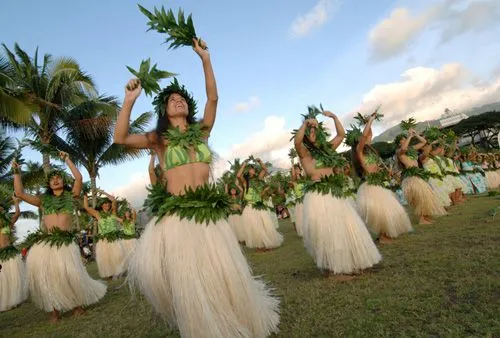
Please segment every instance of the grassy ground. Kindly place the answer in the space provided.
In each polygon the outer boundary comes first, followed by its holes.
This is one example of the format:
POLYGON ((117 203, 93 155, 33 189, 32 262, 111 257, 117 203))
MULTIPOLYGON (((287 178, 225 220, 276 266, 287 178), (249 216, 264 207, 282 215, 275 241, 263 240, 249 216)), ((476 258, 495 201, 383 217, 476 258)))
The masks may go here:
MULTIPOLYGON (((307 254, 289 222, 282 222, 279 229, 285 236, 285 245, 274 251, 262 253, 246 250, 246 254, 256 274, 264 276, 281 299, 281 312, 280 337, 316 337, 361 336, 377 337, 390 336, 483 336, 500 337, 500 215, 494 220, 488 211, 500 205, 500 200, 485 196, 470 198, 466 204, 452 209, 449 216, 441 218, 433 225, 415 226, 415 231, 388 245, 378 246, 385 259, 382 264, 349 282, 342 282, 323 277, 307 254)), ((89 308, 84 316, 77 318, 66 316, 56 325, 47 324, 48 315, 28 302, 13 310, 0 314, 0 337, 128 337, 143 337, 178 336, 178 332, 169 329, 152 311, 149 305, 138 295, 133 300, 127 286, 122 286, 123 278, 110 283, 108 293, 101 302, 89 308)), ((96 277, 95 264, 89 264, 88 269, 96 277)))

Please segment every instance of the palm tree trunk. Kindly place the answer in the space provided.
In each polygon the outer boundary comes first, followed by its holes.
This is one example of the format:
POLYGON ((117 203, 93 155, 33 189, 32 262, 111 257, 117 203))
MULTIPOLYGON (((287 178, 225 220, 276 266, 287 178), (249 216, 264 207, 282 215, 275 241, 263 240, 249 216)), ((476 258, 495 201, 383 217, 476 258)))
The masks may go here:
POLYGON ((94 175, 90 175, 91 186, 92 204, 92 208, 94 208, 95 210, 97 203, 97 193, 96 180, 96 176, 94 175))

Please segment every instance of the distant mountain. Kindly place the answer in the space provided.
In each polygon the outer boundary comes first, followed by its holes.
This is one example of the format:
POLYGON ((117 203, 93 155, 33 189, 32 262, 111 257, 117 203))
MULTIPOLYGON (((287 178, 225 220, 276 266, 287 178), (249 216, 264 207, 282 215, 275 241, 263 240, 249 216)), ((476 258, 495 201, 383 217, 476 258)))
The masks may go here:
MULTIPOLYGON (((470 116, 478 115, 486 112, 493 111, 500 111, 500 102, 496 102, 477 107, 472 108, 466 111, 460 111, 464 114, 470 116)), ((391 142, 396 136, 402 132, 401 128, 397 125, 388 129, 373 139, 373 142, 391 142)), ((420 132, 424 130, 430 126, 439 126, 439 120, 430 120, 417 123, 417 127, 415 129, 420 132)))

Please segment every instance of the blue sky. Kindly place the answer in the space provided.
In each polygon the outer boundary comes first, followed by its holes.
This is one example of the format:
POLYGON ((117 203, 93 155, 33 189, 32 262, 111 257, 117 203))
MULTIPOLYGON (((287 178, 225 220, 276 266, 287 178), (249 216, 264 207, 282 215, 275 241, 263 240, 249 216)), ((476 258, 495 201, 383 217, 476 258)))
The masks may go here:
MULTIPOLYGON (((419 119, 436 118, 447 107, 458 110, 499 100, 500 48, 495 37, 500 32, 496 19, 500 14, 499 1, 426 0, 418 1, 362 0, 256 1, 141 1, 145 8, 164 5, 175 10, 180 6, 188 13, 192 13, 197 33, 208 42, 219 90, 218 118, 210 141, 213 148, 224 157, 215 171, 223 171, 225 160, 254 153, 271 160, 278 166, 286 166, 287 133, 300 124, 300 117, 307 105, 323 103, 324 107, 338 114, 347 127, 353 111, 361 110, 367 112, 380 103, 386 118, 383 125, 376 126, 375 132, 379 132, 411 114, 419 119)), ((146 32, 146 19, 139 11, 135 2, 123 1, 30 1, 8 1, 0 14, 0 27, 3 42, 11 49, 16 41, 31 55, 38 45, 40 53, 49 53, 55 56, 72 56, 94 78, 100 92, 123 99, 123 88, 130 76, 124 65, 137 67, 142 59, 149 57, 161 68, 180 74, 178 79, 191 90, 202 108, 205 100, 204 85, 200 60, 190 47, 167 51, 163 36, 155 32, 146 32)), ((101 169, 98 185, 109 191, 114 191, 134 200, 134 195, 143 196, 148 158, 143 158, 120 166, 101 169)), ((142 94, 135 107, 133 116, 152 109, 151 98, 142 94)), ((36 160, 40 158, 35 152, 27 152, 26 156, 36 160)))

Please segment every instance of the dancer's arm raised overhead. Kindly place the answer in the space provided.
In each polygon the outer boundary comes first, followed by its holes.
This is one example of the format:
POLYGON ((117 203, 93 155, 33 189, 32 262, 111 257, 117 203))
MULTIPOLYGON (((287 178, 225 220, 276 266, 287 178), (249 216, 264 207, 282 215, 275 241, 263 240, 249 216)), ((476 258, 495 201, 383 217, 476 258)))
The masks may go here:
POLYGON ((202 122, 203 127, 210 133, 212 129, 215 122, 216 117, 216 113, 218 101, 218 94, 215 77, 212 66, 208 49, 203 49, 206 47, 206 43, 202 39, 200 43, 197 39, 193 39, 194 46, 193 48, 195 52, 199 55, 202 61, 203 68, 205 79, 205 85, 206 89, 207 101, 205 106, 204 115, 202 122))
POLYGON ((66 152, 61 151, 60 150, 59 155, 69 168, 74 178, 74 181, 72 189, 72 193, 73 197, 77 197, 79 196, 83 186, 83 180, 82 176, 80 172, 75 165, 71 160, 69 156, 66 152))
POLYGON ((375 113, 370 116, 370 117, 366 124, 362 134, 356 147, 356 154, 361 164, 366 171, 365 165, 366 161, 365 163, 364 149, 366 145, 367 143, 368 145, 372 134, 371 128, 372 124, 376 117, 375 113))
POLYGON ((14 213, 11 218, 10 228, 13 228, 15 223, 16 223, 20 216, 21 212, 20 213, 19 202, 19 198, 13 196, 12 199, 14 203, 15 210, 14 213))
POLYGON ((305 146, 303 142, 304 140, 306 129, 309 127, 315 127, 319 126, 317 120, 313 119, 305 119, 302 125, 297 132, 294 138, 294 142, 295 148, 300 159, 311 157, 311 155, 305 146))
POLYGON ((89 206, 87 194, 84 195, 83 206, 84 208, 87 213, 98 220, 100 219, 100 215, 98 211, 93 208, 89 206))
POLYGON ((427 140, 422 136, 417 133, 413 130, 414 134, 413 134, 419 141, 420 142, 413 146, 412 146, 414 150, 419 150, 424 147, 427 143, 427 140))
POLYGON ((332 118, 334 121, 337 134, 336 136, 332 138, 329 142, 331 145, 332 149, 336 150, 339 147, 343 140, 345 136, 345 131, 340 121, 336 115, 329 111, 324 111, 323 114, 324 116, 332 118))
POLYGON ((40 207, 41 205, 41 199, 37 196, 25 193, 22 182, 20 171, 20 166, 16 161, 12 161, 12 168, 14 179, 14 191, 16 196, 25 202, 32 205, 36 207, 40 207))
POLYGON ((260 158, 258 158, 257 161, 260 165, 261 166, 261 170, 259 174, 259 178, 261 179, 265 179, 264 178, 267 174, 268 173, 266 165, 264 164, 260 158))

